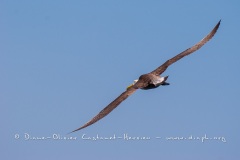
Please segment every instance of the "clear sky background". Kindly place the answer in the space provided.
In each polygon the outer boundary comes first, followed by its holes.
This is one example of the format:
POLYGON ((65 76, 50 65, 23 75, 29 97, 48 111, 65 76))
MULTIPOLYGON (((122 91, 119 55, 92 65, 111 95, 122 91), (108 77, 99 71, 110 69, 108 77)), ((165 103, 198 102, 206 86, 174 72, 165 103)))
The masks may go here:
POLYGON ((117 0, 113 1, 105 0, 73 0, 67 1, 61 0, 55 1, 43 0, 39 1, 25 0, 1 0, 0 5, 0 122, 1 129, 0 144, 0 159, 8 160, 13 159, 35 160, 50 159, 117 159, 161 159, 198 160, 203 159, 210 160, 240 160, 239 148, 240 142, 240 84, 240 62, 240 20, 240 0, 226 0, 212 1, 207 0, 177 1, 169 1, 117 0), (215 37, 200 50, 172 65, 163 75, 169 75, 168 81, 171 85, 147 91, 139 90, 125 101, 105 118, 93 125, 81 131, 68 135, 67 133, 79 127, 89 120, 121 93, 130 84, 142 74, 150 72, 168 59, 196 43, 209 33, 221 18, 222 23, 215 37), (103 137, 120 136, 126 135, 134 137, 150 137, 150 140, 128 140, 123 139, 109 140, 82 140, 84 134, 90 137, 99 136, 103 137), (77 137, 77 140, 24 140, 25 132, 32 137, 52 137, 54 133, 64 137, 77 137), (166 137, 204 137, 205 133, 208 138, 221 137, 227 141, 219 140, 167 140, 166 137), (19 139, 14 138, 18 133, 19 139))

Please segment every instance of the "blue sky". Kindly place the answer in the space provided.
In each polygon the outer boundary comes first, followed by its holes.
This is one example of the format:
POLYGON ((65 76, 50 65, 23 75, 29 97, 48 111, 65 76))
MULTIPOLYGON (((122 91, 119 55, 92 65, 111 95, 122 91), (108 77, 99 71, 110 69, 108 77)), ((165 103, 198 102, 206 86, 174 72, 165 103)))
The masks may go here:
POLYGON ((236 0, 225 1, 221 0, 217 1, 141 1, 134 0, 124 1, 117 0, 87 1, 62 1, 1 0, 0 5, 0 108, 0 123, 2 130, 0 139, 1 159, 60 159, 78 158, 85 159, 167 159, 224 160, 229 159, 236 160, 240 158, 239 148, 240 142, 239 108, 240 82, 239 70, 240 66, 239 42, 240 14, 239 8, 240 2, 236 0), (88 128, 69 135, 67 133, 79 127, 94 116, 109 103, 126 89, 125 88, 141 75, 151 71, 170 58, 194 44, 204 37, 216 24, 221 19, 221 26, 213 39, 197 52, 172 65, 163 75, 170 75, 168 80, 171 85, 148 91, 139 90, 125 101, 108 116, 88 128), (133 137, 150 137, 150 140, 128 140, 124 139, 106 140, 84 140, 81 136, 92 137, 100 136, 106 138, 113 136, 122 137, 126 134, 133 137), (56 140, 52 138, 45 140, 35 140, 25 139, 27 134, 31 137, 51 137, 56 134, 65 137, 77 137, 77 140, 56 140), (209 138, 220 137, 220 140, 166 140, 170 137, 182 137, 187 138, 191 136, 202 139, 205 135, 209 138), (19 139, 14 138, 19 135, 19 139))

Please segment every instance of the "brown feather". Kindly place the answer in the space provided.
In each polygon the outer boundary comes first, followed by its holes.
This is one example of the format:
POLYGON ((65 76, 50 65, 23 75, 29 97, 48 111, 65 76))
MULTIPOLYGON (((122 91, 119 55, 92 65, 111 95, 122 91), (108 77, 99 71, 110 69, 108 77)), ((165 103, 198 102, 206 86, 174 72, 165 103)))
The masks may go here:
POLYGON ((163 64, 159 67, 150 73, 157 75, 160 75, 172 64, 184 57, 194 52, 199 49, 214 36, 218 29, 220 24, 221 20, 220 20, 210 33, 199 42, 190 48, 189 48, 172 58, 168 60, 163 64))
POLYGON ((114 109, 123 101, 126 99, 137 90, 133 85, 132 87, 131 87, 127 90, 124 92, 118 97, 102 110, 93 118, 88 122, 81 127, 71 132, 74 132, 80 130, 93 124, 101 119, 107 115, 114 109))

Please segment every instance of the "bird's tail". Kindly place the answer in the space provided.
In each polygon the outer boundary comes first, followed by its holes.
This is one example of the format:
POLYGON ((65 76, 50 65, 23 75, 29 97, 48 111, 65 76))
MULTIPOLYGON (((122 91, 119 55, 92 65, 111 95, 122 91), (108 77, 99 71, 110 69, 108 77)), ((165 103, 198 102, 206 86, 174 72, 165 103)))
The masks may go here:
POLYGON ((169 78, 168 77, 167 75, 165 78, 164 76, 164 79, 161 84, 161 85, 165 86, 163 85, 169 85, 171 84, 165 81, 169 78))

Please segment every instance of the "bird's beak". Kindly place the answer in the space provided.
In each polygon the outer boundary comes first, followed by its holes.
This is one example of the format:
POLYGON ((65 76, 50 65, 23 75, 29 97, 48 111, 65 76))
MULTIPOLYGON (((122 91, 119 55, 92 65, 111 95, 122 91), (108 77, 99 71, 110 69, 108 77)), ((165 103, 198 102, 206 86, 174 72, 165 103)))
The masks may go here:
POLYGON ((132 84, 130 85, 125 89, 127 90, 134 85, 132 84))

